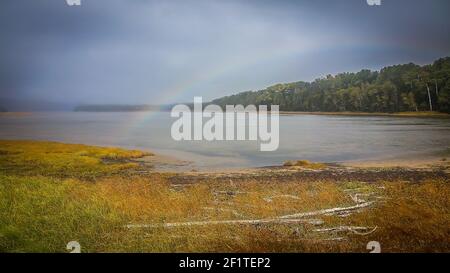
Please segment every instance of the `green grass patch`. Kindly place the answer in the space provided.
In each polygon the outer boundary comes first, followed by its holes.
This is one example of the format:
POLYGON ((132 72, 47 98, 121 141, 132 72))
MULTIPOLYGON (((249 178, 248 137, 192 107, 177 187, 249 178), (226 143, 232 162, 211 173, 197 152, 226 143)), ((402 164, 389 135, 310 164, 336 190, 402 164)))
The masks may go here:
POLYGON ((101 176, 115 174, 125 170, 137 168, 138 164, 130 160, 152 154, 139 151, 130 151, 117 148, 111 148, 97 147, 75 144, 65 144, 53 142, 23 141, 0 141, 0 168, 2 173, 18 175, 37 175, 57 177, 95 178, 101 176))

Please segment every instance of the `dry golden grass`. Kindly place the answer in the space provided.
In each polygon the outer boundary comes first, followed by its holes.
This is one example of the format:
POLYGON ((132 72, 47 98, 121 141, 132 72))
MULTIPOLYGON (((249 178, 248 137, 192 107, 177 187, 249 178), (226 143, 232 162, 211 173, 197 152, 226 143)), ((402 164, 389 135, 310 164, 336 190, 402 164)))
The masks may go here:
MULTIPOLYGON (((448 181, 432 180, 416 184, 398 181, 364 183, 356 181, 328 182, 317 181, 313 182, 294 181, 280 183, 271 181, 245 181, 232 183, 204 182, 191 185, 172 185, 163 175, 131 176, 118 175, 98 176, 95 181, 86 181, 83 175, 68 179, 53 173, 58 169, 40 162, 27 175, 11 172, 0 174, 0 252, 64 252, 67 242, 74 240, 80 242, 83 252, 367 252, 366 245, 369 241, 380 241, 383 252, 450 252, 450 189, 448 181), (320 214, 304 218, 322 220, 323 224, 304 222, 291 223, 273 222, 248 224, 228 223, 218 223, 212 221, 275 219, 280 216, 340 207, 355 206, 355 193, 360 195, 358 202, 374 201, 373 205, 353 212, 345 217, 320 214), (369 234, 363 235, 350 231, 319 232, 320 229, 345 226, 378 227, 369 234), (203 224, 168 227, 163 225, 170 223, 186 223, 194 221, 203 224), (149 225, 144 227, 127 225, 149 225)), ((5 159, 13 157, 18 167, 23 168, 30 157, 39 158, 50 149, 58 149, 65 156, 60 158, 61 162, 73 156, 78 159, 77 149, 92 154, 88 157, 101 158, 110 153, 109 149, 80 146, 65 147, 61 144, 46 144, 40 148, 27 146, 20 142, 20 146, 1 146, 0 167, 15 167, 5 159), (23 150, 19 157, 15 157, 18 148, 23 150), (28 157, 28 147, 34 156, 28 157)), ((94 165, 103 173, 105 162, 97 161, 94 165)), ((119 152, 119 157, 140 156, 134 153, 127 154, 119 152)), ((84 167, 84 163, 73 169, 84 167)))
POLYGON ((326 168, 326 165, 322 163, 314 163, 307 160, 301 160, 293 161, 292 160, 284 162, 284 166, 287 167, 300 167, 308 169, 321 169, 326 168))
POLYGON ((324 221, 324 225, 316 226, 306 223, 283 224, 277 223, 266 223, 254 225, 238 224, 209 224, 198 226, 127 228, 128 224, 140 224, 153 225, 171 223, 249 219, 268 219, 293 213, 315 211, 328 208, 352 206, 352 201, 345 190, 351 189, 346 183, 316 182, 294 182, 279 184, 274 183, 262 184, 253 182, 225 185, 203 183, 176 190, 162 178, 106 178, 95 183, 90 183, 74 180, 55 180, 39 177, 22 178, 0 176, 1 210, 0 250, 5 251, 17 251, 60 252, 65 250, 65 243, 74 240, 80 241, 85 252, 120 252, 124 251, 143 252, 257 252, 365 252, 365 245, 372 240, 380 241, 385 252, 413 252, 448 251, 450 246, 449 235, 449 187, 446 181, 431 181, 421 184, 411 184, 399 182, 389 182, 372 184, 354 183, 372 192, 382 191, 384 200, 373 207, 343 218, 336 216, 316 216, 324 221), (356 226, 379 227, 374 233, 366 236, 344 233, 316 233, 314 229, 338 226, 356 226), (328 241, 340 237, 345 237, 345 241, 328 241), (234 195, 219 192, 241 192, 234 195))
POLYGON ((422 183, 413 184, 405 182, 387 183, 389 182, 382 183, 385 188, 384 193, 384 202, 381 203, 368 214, 355 214, 351 219, 355 224, 370 225, 378 225, 380 228, 373 238, 377 238, 382 244, 385 251, 394 252, 410 251, 411 252, 448 252, 450 249, 450 187, 448 181, 433 180, 422 183))

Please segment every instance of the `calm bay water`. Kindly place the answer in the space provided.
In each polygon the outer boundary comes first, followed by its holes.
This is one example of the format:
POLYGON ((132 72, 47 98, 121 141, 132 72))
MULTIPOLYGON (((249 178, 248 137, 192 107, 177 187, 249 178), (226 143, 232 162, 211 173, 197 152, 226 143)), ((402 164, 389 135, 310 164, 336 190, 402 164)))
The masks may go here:
POLYGON ((274 152, 261 152, 257 142, 242 141, 220 142, 178 142, 171 139, 170 128, 174 120, 168 112, 136 113, 87 113, 53 112, 51 113, 36 113, 20 116, 0 116, 0 139, 23 139, 46 140, 107 146, 115 146, 152 151, 163 155, 167 155, 193 162, 192 166, 202 168, 253 167, 258 166, 279 165, 286 160, 297 159, 305 159, 324 162, 339 162, 418 157, 448 153, 450 144, 450 119, 399 118, 389 117, 355 117, 300 115, 280 116, 280 148, 274 152))

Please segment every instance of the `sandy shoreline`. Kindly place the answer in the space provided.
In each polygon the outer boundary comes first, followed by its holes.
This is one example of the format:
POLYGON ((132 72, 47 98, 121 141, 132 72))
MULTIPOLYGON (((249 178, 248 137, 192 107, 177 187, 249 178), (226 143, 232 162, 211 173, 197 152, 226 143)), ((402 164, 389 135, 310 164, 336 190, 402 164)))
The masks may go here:
MULTIPOLYGON (((447 155, 425 155, 419 156, 415 155, 410 157, 403 157, 387 158, 367 160, 359 160, 339 162, 320 162, 330 167, 351 168, 359 169, 382 168, 395 168, 418 169, 450 168, 450 157, 447 155)), ((159 154, 154 154, 153 156, 149 156, 135 160, 144 166, 152 168, 154 172, 185 173, 245 173, 263 170, 282 168, 282 164, 270 166, 258 167, 231 167, 209 168, 197 166, 194 161, 181 160, 174 156, 170 156, 159 154)))
POLYGON ((324 163, 322 168, 301 167, 273 166, 246 168, 231 168, 209 169, 195 168, 193 163, 176 159, 176 158, 157 155, 142 158, 137 160, 142 166, 142 170, 138 174, 143 175, 154 173, 169 175, 169 181, 173 184, 180 186, 213 181, 229 183, 251 181, 268 182, 266 181, 278 182, 301 181, 305 182, 310 181, 333 181, 337 182, 350 181, 370 182, 385 181, 413 181, 417 182, 426 181, 430 179, 439 179, 448 180, 450 173, 450 161, 441 157, 433 156, 422 157, 415 159, 392 159, 365 161, 358 161, 339 163, 324 163))
POLYGON ((447 167, 450 165, 450 161, 446 158, 432 157, 428 158, 424 158, 410 159, 393 159, 381 160, 361 161, 345 162, 341 164, 344 166, 360 168, 411 168, 424 169, 432 167, 447 167))

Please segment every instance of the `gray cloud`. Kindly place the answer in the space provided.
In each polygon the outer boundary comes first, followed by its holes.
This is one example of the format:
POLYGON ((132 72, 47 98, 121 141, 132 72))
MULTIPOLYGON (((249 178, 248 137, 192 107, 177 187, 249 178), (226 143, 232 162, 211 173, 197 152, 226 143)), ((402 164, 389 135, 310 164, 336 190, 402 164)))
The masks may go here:
POLYGON ((447 15, 450 5, 447 0, 384 0, 382 7, 370 7, 362 0, 271 1, 261 0, 234 1, 230 0, 153 1, 135 0, 82 0, 82 7, 68 7, 63 0, 5 0, 0 2, 0 31, 2 38, 0 45, 0 97, 34 99, 78 103, 165 103, 191 100, 194 95, 202 95, 208 99, 239 91, 262 88, 273 83, 312 79, 326 74, 370 68, 377 69, 385 65, 406 62, 426 63, 450 54, 450 21, 447 15))

